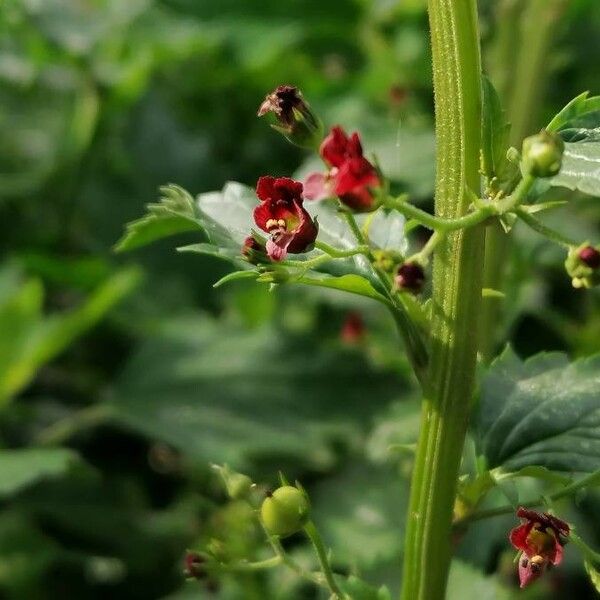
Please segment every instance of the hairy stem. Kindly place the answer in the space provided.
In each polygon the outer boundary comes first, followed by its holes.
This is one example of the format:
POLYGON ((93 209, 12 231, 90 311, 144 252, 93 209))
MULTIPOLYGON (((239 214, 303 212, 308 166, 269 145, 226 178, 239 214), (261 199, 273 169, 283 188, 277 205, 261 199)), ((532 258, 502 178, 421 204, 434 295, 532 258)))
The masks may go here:
MULTIPOLYGON (((402 600, 440 600, 444 598, 451 557, 451 526, 458 471, 466 432, 476 364, 478 315, 481 301, 483 258, 483 225, 450 232, 435 251, 433 276, 433 312, 430 361, 426 394, 422 409, 421 430, 413 475, 405 545, 402 593, 402 600)), ((479 193, 479 172, 481 89, 477 9, 475 0, 429 0, 436 112, 437 159, 435 214, 445 219, 454 219, 466 215, 473 192, 479 193)))

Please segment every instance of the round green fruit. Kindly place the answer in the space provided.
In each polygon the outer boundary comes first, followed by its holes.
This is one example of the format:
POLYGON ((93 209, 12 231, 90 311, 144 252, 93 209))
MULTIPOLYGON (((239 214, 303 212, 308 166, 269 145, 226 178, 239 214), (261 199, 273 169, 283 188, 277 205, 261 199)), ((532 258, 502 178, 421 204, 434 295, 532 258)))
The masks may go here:
POLYGON ((562 163, 562 159, 564 148, 564 143, 558 135, 543 130, 539 134, 526 138, 523 143, 523 151, 522 151, 524 171, 534 177, 543 178, 555 176, 560 170, 562 163))
POLYGON ((309 512, 309 503, 303 492, 292 486, 284 486, 277 489, 268 497, 263 502, 261 509, 261 518, 266 529, 270 534, 283 537, 291 535, 301 529, 307 521, 309 512))

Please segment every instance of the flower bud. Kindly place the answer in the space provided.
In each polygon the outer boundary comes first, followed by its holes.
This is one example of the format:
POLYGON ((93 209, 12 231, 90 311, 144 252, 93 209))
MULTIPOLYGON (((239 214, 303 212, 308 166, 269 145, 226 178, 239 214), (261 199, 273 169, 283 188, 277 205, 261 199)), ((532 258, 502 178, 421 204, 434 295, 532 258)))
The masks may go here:
POLYGON ((268 95, 260 106, 257 114, 260 117, 270 112, 274 114, 278 124, 272 127, 284 135, 290 142, 298 146, 311 149, 317 148, 323 136, 323 128, 319 119, 313 112, 308 104, 303 98, 301 93, 296 87, 288 85, 281 85, 268 95))
POLYGON ((250 236, 245 239, 241 249, 242 256, 250 263, 255 265, 264 262, 268 262, 266 255, 266 248, 257 240, 252 236, 250 236))
POLYGON ((251 479, 247 475, 233 471, 226 465, 221 466, 217 465, 213 465, 213 469, 219 473, 225 485, 229 497, 235 500, 247 499, 254 484, 251 479))
POLYGON ((395 278, 395 284, 398 289, 409 291, 415 294, 421 292, 425 279, 425 275, 423 267, 419 264, 415 262, 406 262, 398 268, 395 278))
POLYGON ((284 537, 291 535, 299 531, 307 522, 310 508, 308 500, 305 494, 297 488, 292 486, 282 486, 269 495, 263 502, 261 509, 261 519, 266 529, 270 534, 284 537))
POLYGON ((566 271, 572 279, 572 285, 576 288, 590 288, 600 284, 600 252, 598 247, 592 246, 586 242, 578 247, 570 249, 565 264, 566 271))
POLYGON ((184 571, 186 577, 201 580, 206 578, 207 574, 205 567, 206 559, 198 553, 193 551, 187 551, 184 560, 184 571))
POLYGON ((543 178, 555 176, 560 171, 564 149, 564 141, 556 134, 543 130, 538 134, 534 135, 525 139, 523 143, 522 154, 522 166, 525 173, 539 178, 543 178))
POLYGON ((359 343, 363 338, 365 334, 365 325, 362 317, 360 313, 353 311, 347 314, 340 333, 340 337, 343 342, 350 345, 359 343))

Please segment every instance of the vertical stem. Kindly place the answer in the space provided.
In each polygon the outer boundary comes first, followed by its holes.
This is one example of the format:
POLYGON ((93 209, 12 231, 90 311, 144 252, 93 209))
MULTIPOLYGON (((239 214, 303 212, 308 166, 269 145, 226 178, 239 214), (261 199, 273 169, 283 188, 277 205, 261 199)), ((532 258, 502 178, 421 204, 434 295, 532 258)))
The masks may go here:
MULTIPOLYGON (((467 425, 476 365, 478 316, 481 302, 483 259, 483 225, 449 233, 435 252, 433 276, 433 315, 429 377, 422 411, 421 430, 413 475, 405 545, 402 593, 402 600, 440 600, 444 597, 451 556, 451 525, 457 478, 467 425)), ((481 89, 477 9, 475 0, 429 0, 436 110, 437 164, 435 208, 437 216, 455 218, 465 214, 470 201, 466 189, 479 193, 479 172, 481 89)))

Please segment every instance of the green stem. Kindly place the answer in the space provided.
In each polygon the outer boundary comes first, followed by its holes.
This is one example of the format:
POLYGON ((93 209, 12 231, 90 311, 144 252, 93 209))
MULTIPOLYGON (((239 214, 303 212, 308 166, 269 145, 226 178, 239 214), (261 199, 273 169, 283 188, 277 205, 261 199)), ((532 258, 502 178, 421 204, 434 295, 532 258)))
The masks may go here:
POLYGON ((216 563, 209 563, 206 568, 212 572, 220 572, 225 573, 234 572, 238 573, 251 572, 266 570, 276 567, 284 563, 281 556, 276 555, 268 559, 254 562, 242 561, 224 564, 216 563))
POLYGON ((335 579, 334 574, 329 561, 328 554, 322 539, 317 529, 312 521, 309 521, 304 527, 304 531, 312 543, 318 557, 321 567, 323 573, 328 586, 333 596, 339 600, 345 600, 346 596, 340 589, 335 579))
POLYGON ((324 242, 316 240, 315 247, 321 250, 331 257, 336 258, 343 258, 355 256, 361 254, 368 254, 370 248, 366 245, 360 246, 356 248, 346 250, 342 250, 334 247, 324 242))
POLYGON ((387 208, 394 209, 408 217, 417 221, 422 225, 430 229, 443 232, 449 232, 478 225, 497 213, 493 205, 489 205, 481 207, 465 215, 454 218, 440 218, 430 214, 399 198, 394 199, 390 198, 382 204, 387 208))
MULTIPOLYGON (((402 593, 402 600, 440 600, 444 598, 451 557, 452 516, 459 466, 466 433, 476 365, 478 317, 481 301, 483 258, 483 226, 449 232, 436 251, 433 272, 433 307, 429 380, 422 411, 421 428, 413 474, 405 542, 402 593)), ((456 219, 466 215, 472 198, 469 190, 480 191, 479 167, 481 98, 480 60, 476 1, 472 0, 429 0, 436 110, 437 157, 435 215, 444 219, 456 219)))
POLYGON ((560 245, 567 248, 578 245, 578 243, 558 232, 548 227, 535 217, 522 208, 517 208, 515 211, 516 215, 527 225, 533 230, 560 245))
POLYGON ((573 542, 581 551, 587 559, 597 564, 600 564, 600 553, 595 551, 590 547, 577 535, 572 531, 569 535, 569 540, 573 542))
MULTIPOLYGON (((574 494, 578 491, 587 487, 597 485, 600 475, 600 471, 596 471, 570 484, 551 494, 541 496, 536 499, 522 503, 519 505, 528 508, 536 507, 550 502, 554 502, 570 496, 574 494)), ((514 513, 516 508, 512 505, 498 507, 474 512, 467 515, 454 523, 454 527, 461 528, 469 523, 485 519, 514 513)))
POLYGON ((513 210, 521 204, 526 198, 534 184, 535 184, 536 178, 530 175, 525 175, 519 182, 512 194, 497 203, 496 207, 499 214, 504 214, 513 210))

